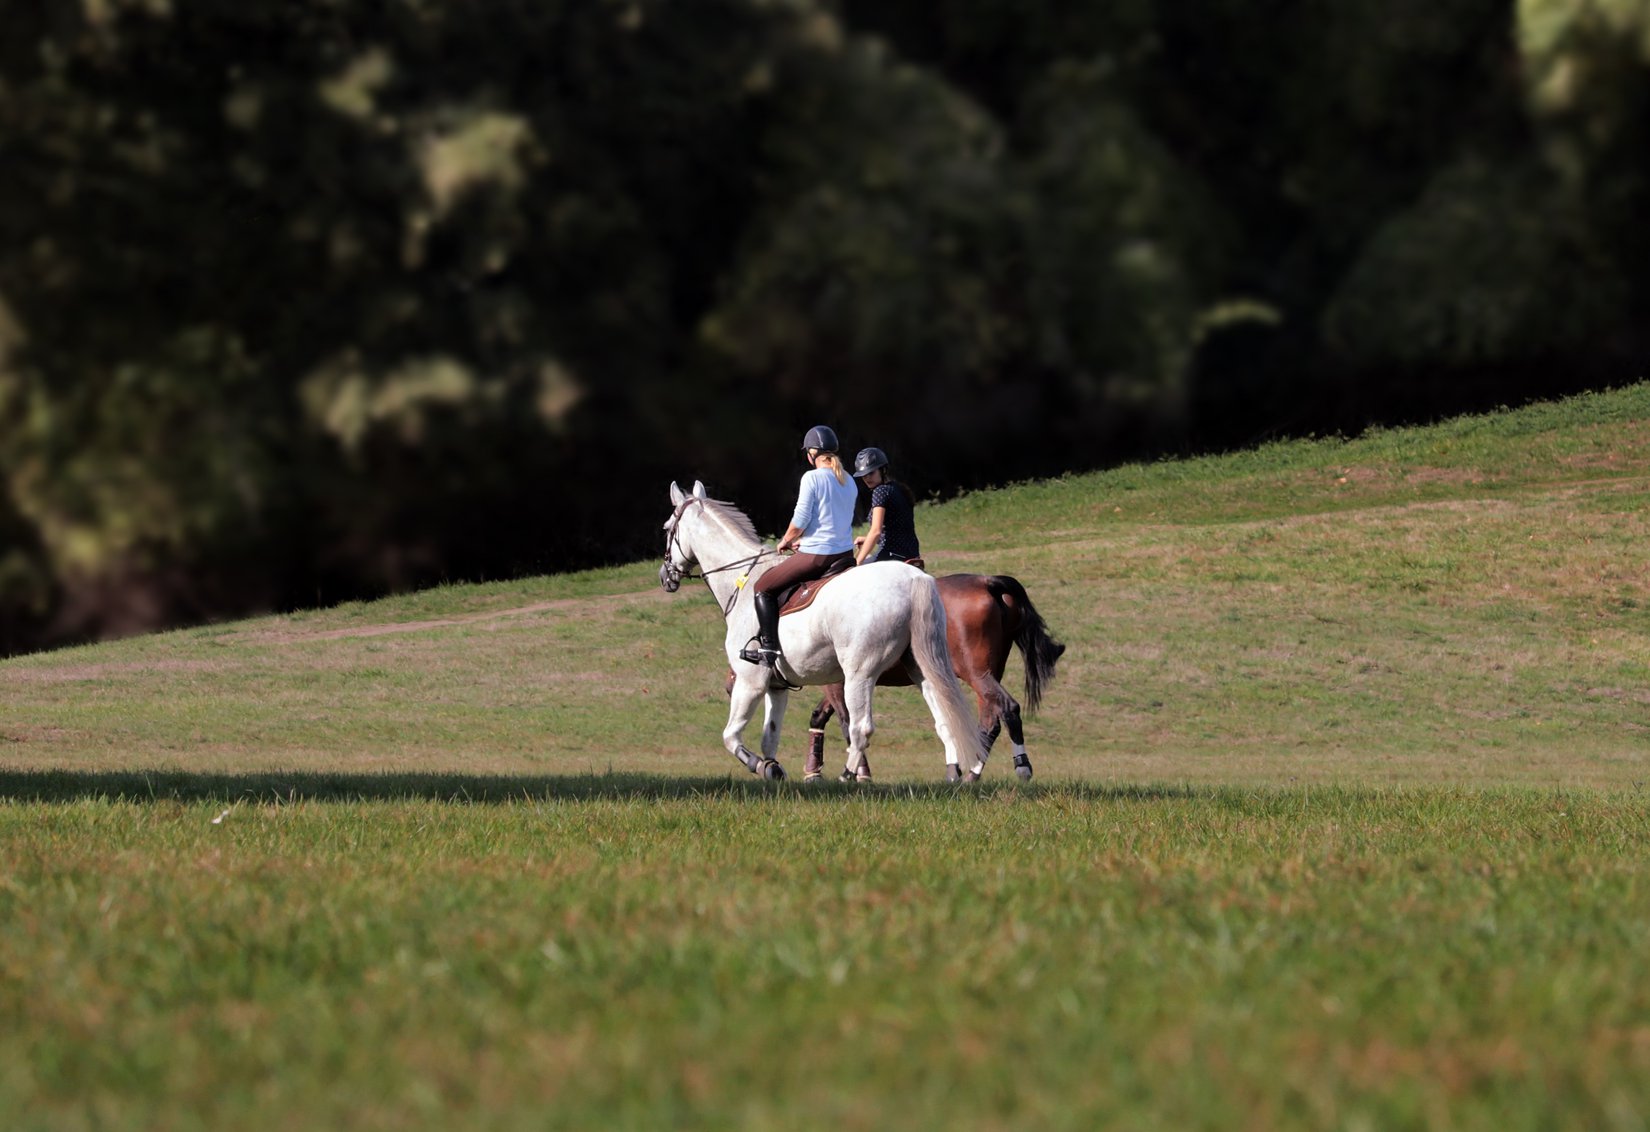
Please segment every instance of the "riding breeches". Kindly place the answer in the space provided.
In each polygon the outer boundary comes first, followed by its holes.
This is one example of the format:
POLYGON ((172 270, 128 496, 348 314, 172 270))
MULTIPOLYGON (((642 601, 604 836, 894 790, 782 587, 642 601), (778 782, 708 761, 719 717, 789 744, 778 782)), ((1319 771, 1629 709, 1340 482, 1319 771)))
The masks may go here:
POLYGON ((754 584, 755 593, 774 593, 821 576, 841 559, 853 557, 851 550, 835 554, 797 553, 766 572, 754 584))

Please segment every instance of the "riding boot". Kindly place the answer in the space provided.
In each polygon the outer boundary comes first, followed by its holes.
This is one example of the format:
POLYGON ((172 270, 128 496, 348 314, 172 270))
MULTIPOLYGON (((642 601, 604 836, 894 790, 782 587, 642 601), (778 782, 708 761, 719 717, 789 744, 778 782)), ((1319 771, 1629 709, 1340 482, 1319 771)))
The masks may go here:
POLYGON ((758 620, 758 648, 754 649, 748 647, 740 651, 740 658, 751 663, 758 663, 770 668, 775 667, 781 655, 778 640, 777 625, 779 614, 778 605, 773 594, 758 591, 754 596, 754 605, 758 620))

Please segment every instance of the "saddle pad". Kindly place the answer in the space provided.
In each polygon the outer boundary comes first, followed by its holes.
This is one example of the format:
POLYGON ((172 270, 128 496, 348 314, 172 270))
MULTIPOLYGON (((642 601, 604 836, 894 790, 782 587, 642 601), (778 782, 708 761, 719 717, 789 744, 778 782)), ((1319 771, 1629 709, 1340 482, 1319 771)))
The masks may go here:
POLYGON ((798 612, 809 607, 823 588, 843 572, 839 571, 817 579, 811 579, 802 583, 793 590, 780 608, 780 616, 798 612))

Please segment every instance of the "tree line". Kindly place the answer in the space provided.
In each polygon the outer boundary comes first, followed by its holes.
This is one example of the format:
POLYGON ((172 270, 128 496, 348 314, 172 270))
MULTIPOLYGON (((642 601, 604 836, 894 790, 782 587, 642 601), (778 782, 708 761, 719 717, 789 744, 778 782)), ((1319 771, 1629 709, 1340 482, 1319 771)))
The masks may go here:
POLYGON ((1218 0, 1077 5, 1041 0, 285 0, 0 0, 0 645, 6 650, 457 580, 572 568, 654 553, 669 480, 699 478, 777 530, 793 497, 800 433, 815 422, 889 451, 903 479, 935 494, 1137 458, 1434 415, 1643 378, 1650 268, 1650 11, 1635 0, 1218 0))

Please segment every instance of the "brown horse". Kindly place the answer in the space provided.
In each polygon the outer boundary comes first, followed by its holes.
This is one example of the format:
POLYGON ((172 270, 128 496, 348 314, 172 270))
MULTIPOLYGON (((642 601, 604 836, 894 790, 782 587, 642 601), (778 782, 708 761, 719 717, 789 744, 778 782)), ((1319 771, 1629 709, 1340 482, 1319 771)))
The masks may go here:
MULTIPOLYGON (((1026 712, 1036 711, 1065 646, 1049 636, 1046 625, 1019 581, 1009 575, 955 574, 936 578, 944 604, 950 657, 957 676, 974 690, 979 703, 981 735, 987 754, 1006 723, 1014 749, 1014 765, 1019 778, 1028 779, 1033 775, 1022 732, 1021 705, 1000 683, 1011 646, 1019 646, 1024 664, 1024 691, 1026 712)), ((829 685, 810 720, 810 749, 804 768, 804 781, 817 781, 823 774, 824 727, 835 713, 845 734, 849 723, 842 685, 829 685)), ((877 680, 883 686, 910 686, 904 665, 896 665, 877 680)), ((870 780, 869 763, 862 763, 857 775, 846 769, 841 776, 844 781, 870 780)), ((947 775, 977 782, 980 768, 969 768, 965 774, 952 764, 947 775)))

